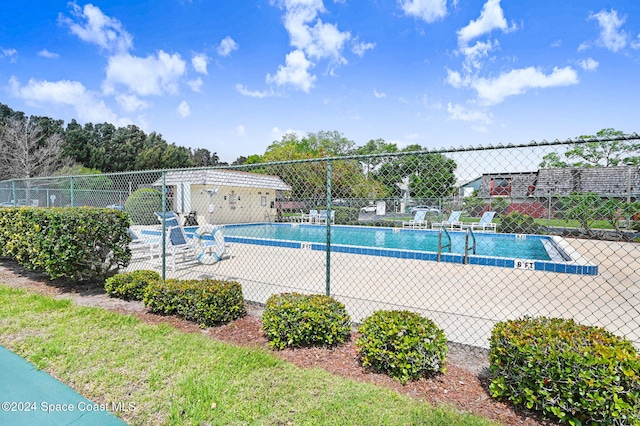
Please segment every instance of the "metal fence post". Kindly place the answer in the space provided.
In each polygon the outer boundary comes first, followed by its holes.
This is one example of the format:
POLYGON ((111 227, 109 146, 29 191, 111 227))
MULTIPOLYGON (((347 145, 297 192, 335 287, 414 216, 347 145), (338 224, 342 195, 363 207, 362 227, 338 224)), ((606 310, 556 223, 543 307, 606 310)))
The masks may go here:
POLYGON ((166 237, 167 239, 166 230, 166 175, 166 171, 162 171, 162 193, 161 197, 162 207, 161 209, 162 213, 162 222, 161 241, 162 247, 161 254, 162 252, 161 273, 162 279, 166 281, 166 237))
POLYGON ((325 271, 326 279, 326 285, 325 292, 326 296, 331 296, 331 253, 330 255, 331 247, 331 211, 332 169, 332 162, 327 160, 327 173, 326 190, 327 194, 326 201, 327 205, 326 228, 326 273, 325 271))
POLYGON ((70 178, 70 205, 73 207, 75 205, 74 201, 75 196, 74 191, 74 180, 72 175, 70 178))

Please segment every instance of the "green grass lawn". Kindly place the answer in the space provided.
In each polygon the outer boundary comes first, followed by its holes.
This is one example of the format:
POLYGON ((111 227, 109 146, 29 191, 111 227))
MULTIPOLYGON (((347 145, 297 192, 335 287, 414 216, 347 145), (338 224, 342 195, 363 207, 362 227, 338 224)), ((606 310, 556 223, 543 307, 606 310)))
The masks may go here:
POLYGON ((134 404, 135 410, 116 414, 131 424, 199 424, 232 425, 237 424, 410 425, 493 425, 487 419, 459 413, 449 408, 437 408, 386 389, 337 377, 319 369, 301 369, 279 359, 265 349, 250 349, 223 344, 203 335, 183 333, 167 325, 149 325, 132 316, 119 314, 99 308, 80 307, 67 300, 57 300, 0 285, 0 343, 61 380, 86 397, 98 403, 134 404))

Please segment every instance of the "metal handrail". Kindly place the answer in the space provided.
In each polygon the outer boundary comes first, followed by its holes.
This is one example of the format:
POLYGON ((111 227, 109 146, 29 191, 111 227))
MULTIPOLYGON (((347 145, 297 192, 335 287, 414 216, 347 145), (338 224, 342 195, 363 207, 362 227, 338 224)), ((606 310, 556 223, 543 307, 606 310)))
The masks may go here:
POLYGON ((476 253, 476 248, 477 244, 475 236, 471 228, 467 228, 466 231, 465 241, 465 245, 464 264, 468 264, 469 249, 471 248, 472 250, 472 254, 475 255, 476 253), (471 236, 473 243, 473 244, 470 248, 469 244, 469 237, 471 236))
POLYGON ((452 246, 451 238, 445 226, 441 226, 440 231, 438 237, 438 244, 437 261, 441 261, 441 257, 442 249, 449 247, 449 252, 451 252, 452 246), (443 246, 442 243, 442 238, 443 230, 446 237, 447 237, 449 242, 443 246))

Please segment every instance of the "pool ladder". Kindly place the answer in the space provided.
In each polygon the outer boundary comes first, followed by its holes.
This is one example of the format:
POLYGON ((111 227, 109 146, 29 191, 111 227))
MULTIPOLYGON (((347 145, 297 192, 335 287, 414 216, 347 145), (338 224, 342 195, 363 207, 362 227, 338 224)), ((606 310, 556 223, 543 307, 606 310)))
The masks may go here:
POLYGON ((449 248, 449 252, 451 252, 452 248, 451 238, 447 230, 444 226, 442 226, 439 233, 438 238, 438 244, 437 261, 440 262, 441 258, 442 250, 446 248, 449 248), (446 237, 448 241, 448 243, 443 245, 443 232, 446 237))
POLYGON ((476 253, 476 248, 477 244, 476 241, 475 236, 471 228, 467 228, 466 230, 465 243, 465 247, 464 264, 468 264, 469 256, 469 250, 471 249, 472 250, 472 254, 475 255, 476 253), (472 246, 470 248, 469 244, 470 237, 473 242, 472 246))
MULTIPOLYGON (((445 226, 441 226, 438 238, 438 244, 437 261, 440 263, 443 249, 449 248, 449 254, 452 249, 452 244, 450 235, 445 226), (446 244, 443 244, 443 233, 448 241, 446 244)), ((472 255, 476 255, 476 247, 477 245, 475 236, 471 228, 466 229, 465 241, 464 264, 468 264, 470 250, 472 255), (470 239, 473 242, 470 246, 470 239)))
POLYGON ((265 211, 264 214, 264 219, 270 224, 272 223, 270 215, 268 211, 265 211))

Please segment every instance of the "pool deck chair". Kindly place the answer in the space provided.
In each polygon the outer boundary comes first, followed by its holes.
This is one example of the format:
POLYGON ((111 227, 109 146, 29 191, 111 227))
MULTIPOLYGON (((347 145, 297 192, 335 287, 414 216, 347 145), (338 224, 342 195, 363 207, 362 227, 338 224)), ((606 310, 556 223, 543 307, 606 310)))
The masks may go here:
POLYGON ((487 232, 496 232, 496 224, 492 222, 493 219, 496 213, 495 211, 488 211, 484 212, 479 222, 475 223, 463 224, 462 229, 480 230, 487 232))
POLYGON ((132 257, 138 258, 147 256, 151 259, 159 253, 161 240, 160 236, 152 236, 140 233, 129 227, 128 232, 132 240, 129 246, 132 253, 132 257))
MULTIPOLYGON (((165 255, 171 255, 172 260, 171 265, 173 271, 175 271, 176 265, 176 258, 181 255, 184 262, 188 254, 193 260, 197 260, 195 253, 193 241, 187 236, 183 228, 180 224, 178 216, 172 212, 155 212, 156 216, 162 225, 164 218, 165 234, 165 255)), ((159 254, 162 255, 162 247, 160 243, 158 246, 159 254)))
POLYGON ((297 222, 299 223, 307 221, 309 217, 308 213, 307 215, 301 208, 300 213, 298 216, 293 216, 292 219, 293 222, 297 222))
POLYGON ((445 221, 432 223, 432 229, 444 227, 451 230, 455 228, 460 228, 461 226, 460 217, 463 211, 451 211, 449 218, 445 221))
POLYGON ((408 228, 426 228, 427 222, 425 221, 425 217, 427 212, 424 210, 420 210, 415 213, 415 214, 413 219, 409 221, 404 221, 402 224, 403 227, 408 228))
MULTIPOLYGON (((326 224, 327 220, 327 210, 320 210, 316 221, 318 224, 322 224, 322 223, 326 224)), ((335 225, 335 212, 333 209, 331 212, 331 223, 335 225)))
POLYGON ((316 223, 318 220, 319 215, 318 210, 310 210, 310 212, 308 218, 308 222, 311 223, 316 223))

